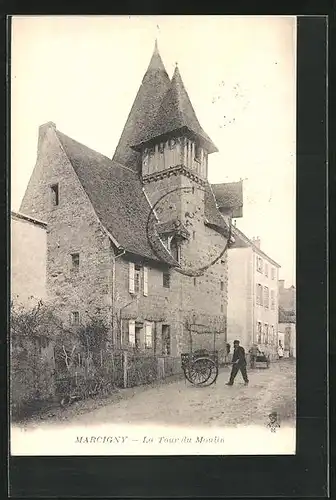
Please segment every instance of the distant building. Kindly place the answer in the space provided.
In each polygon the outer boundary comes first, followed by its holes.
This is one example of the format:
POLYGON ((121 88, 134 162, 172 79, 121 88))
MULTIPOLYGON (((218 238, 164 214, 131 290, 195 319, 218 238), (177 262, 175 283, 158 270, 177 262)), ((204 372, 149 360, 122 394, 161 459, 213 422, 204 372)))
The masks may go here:
POLYGON ((32 303, 32 296, 36 300, 46 300, 46 276, 47 254, 47 224, 33 217, 31 217, 11 211, 11 298, 25 306, 32 303))
POLYGON ((279 340, 281 340, 284 350, 285 357, 296 357, 296 289, 293 285, 287 288, 284 285, 284 280, 279 280, 279 340))
POLYGON ((260 249, 260 239, 250 239, 236 227, 232 227, 234 242, 230 247, 228 254, 228 342, 232 343, 234 339, 239 339, 247 351, 253 343, 257 343, 261 349, 267 350, 273 358, 276 354, 276 347, 278 343, 278 271, 281 266, 260 249))

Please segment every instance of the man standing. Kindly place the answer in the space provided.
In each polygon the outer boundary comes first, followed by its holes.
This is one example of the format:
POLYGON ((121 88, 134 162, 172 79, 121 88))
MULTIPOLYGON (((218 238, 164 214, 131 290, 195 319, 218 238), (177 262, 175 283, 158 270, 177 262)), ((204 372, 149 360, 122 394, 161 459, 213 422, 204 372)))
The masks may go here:
POLYGON ((232 386, 235 378, 239 370, 240 370, 246 386, 249 382, 247 374, 246 365, 246 361, 245 352, 244 348, 239 345, 240 344, 239 340, 235 340, 233 344, 234 350, 232 360, 233 365, 232 368, 229 382, 226 385, 232 386))
POLYGON ((255 368, 256 359, 258 355, 260 352, 259 347, 254 343, 251 347, 249 351, 250 355, 250 366, 252 369, 255 368))

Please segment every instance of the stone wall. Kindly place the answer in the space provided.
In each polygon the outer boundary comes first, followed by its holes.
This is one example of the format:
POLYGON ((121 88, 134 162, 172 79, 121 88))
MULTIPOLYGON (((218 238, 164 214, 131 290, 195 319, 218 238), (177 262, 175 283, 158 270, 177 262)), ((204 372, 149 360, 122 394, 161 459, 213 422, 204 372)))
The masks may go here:
MULTIPOLYGON (((65 322, 69 322, 71 313, 78 311, 83 322, 88 318, 87 311, 91 316, 98 307, 110 325, 114 325, 113 339, 121 347, 128 347, 128 323, 130 319, 142 323, 149 321, 153 323, 153 342, 150 351, 162 354, 162 325, 169 325, 171 337, 171 355, 176 356, 191 349, 190 334, 185 321, 200 323, 220 332, 216 339, 216 348, 224 349, 226 341, 227 281, 227 262, 225 257, 212 266, 200 277, 189 277, 172 270, 169 289, 163 286, 163 269, 134 256, 133 260, 148 268, 148 294, 144 296, 142 287, 137 297, 129 292, 129 267, 130 255, 115 257, 112 246, 92 207, 90 202, 58 140, 52 125, 47 125, 41 128, 37 163, 23 200, 21 209, 24 213, 38 217, 48 223, 47 288, 50 299, 65 322), (52 184, 59 184, 59 204, 53 207, 51 195, 52 184), (71 254, 79 253, 79 270, 73 271, 71 254)), ((153 204, 159 195, 177 187, 195 187, 193 192, 177 191, 167 198, 159 211, 161 220, 170 220, 177 216, 188 229, 191 238, 181 248, 181 265, 193 269, 205 265, 219 255, 226 243, 226 238, 204 224, 204 193, 195 182, 185 176, 177 175, 162 179, 146 186, 146 193, 153 204)), ((193 334, 192 347, 213 349, 213 336, 209 333, 193 334)))
MULTIPOLYGON (((154 180, 145 186, 146 193, 152 205, 165 193, 175 190, 157 205, 156 211, 161 223, 178 217, 189 233, 189 239, 182 243, 180 261, 181 267, 192 272, 210 263, 221 253, 226 244, 226 238, 204 224, 204 191, 200 185, 186 176, 180 174, 167 176, 161 179, 154 180)), ((172 272, 171 289, 169 304, 169 320, 174 323, 174 332, 176 332, 176 356, 182 352, 190 350, 190 335, 185 326, 186 321, 200 323, 223 333, 217 335, 216 342, 219 349, 224 348, 226 341, 225 337, 228 289, 227 262, 226 253, 223 258, 204 272, 203 276, 186 276, 175 271, 172 272)), ((193 335, 193 347, 199 347, 213 349, 213 335, 208 334, 193 335)))
POLYGON ((80 321, 88 320, 87 310, 91 316, 97 308, 101 309, 108 323, 111 323, 112 287, 112 253, 109 239, 104 232, 91 204, 57 138, 53 127, 49 126, 44 130, 40 130, 40 136, 43 135, 40 141, 37 163, 25 194, 21 207, 23 213, 34 216, 48 222, 47 253, 47 289, 48 297, 65 323, 69 323, 71 313, 78 311, 80 315, 80 321), (51 196, 51 187, 54 183, 59 185, 59 205, 53 206, 51 196), (79 267, 77 271, 72 268, 72 254, 79 253, 79 267))
POLYGON ((36 300, 46 300, 46 278, 47 256, 47 228, 18 216, 12 214, 11 219, 11 296, 12 300, 17 300, 22 304, 27 306, 32 304, 30 297, 32 297, 36 300))

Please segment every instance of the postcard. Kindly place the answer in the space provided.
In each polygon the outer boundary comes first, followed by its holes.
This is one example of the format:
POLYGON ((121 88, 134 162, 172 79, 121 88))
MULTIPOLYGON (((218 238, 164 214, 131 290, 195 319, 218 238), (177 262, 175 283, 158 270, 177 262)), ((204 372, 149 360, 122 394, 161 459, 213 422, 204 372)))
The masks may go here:
POLYGON ((296 450, 296 288, 295 276, 296 188, 296 16, 12 16, 11 47, 11 289, 9 394, 10 398, 10 452, 12 456, 123 455, 294 455, 296 450))

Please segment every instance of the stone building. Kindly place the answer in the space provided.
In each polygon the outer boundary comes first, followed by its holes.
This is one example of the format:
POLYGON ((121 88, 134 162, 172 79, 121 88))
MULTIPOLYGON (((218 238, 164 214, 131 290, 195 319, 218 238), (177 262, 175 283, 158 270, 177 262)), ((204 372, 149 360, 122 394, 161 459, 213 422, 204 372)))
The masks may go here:
MULTIPOLYGON (((155 44, 155 49, 126 122, 112 160, 66 136, 50 121, 39 128, 37 161, 21 205, 22 213, 47 220, 48 227, 47 291, 64 321, 75 325, 86 321, 98 309, 110 326, 112 343, 117 347, 134 348, 153 353, 176 356, 192 347, 213 347, 213 336, 209 332, 216 331, 217 349, 225 347, 228 291, 227 247, 231 216, 236 207, 232 205, 232 199, 225 201, 225 193, 230 191, 230 184, 215 185, 222 196, 219 210, 208 176, 208 157, 218 150, 199 123, 177 67, 170 80, 155 44), (190 323, 197 325, 198 334, 190 335, 190 323)), ((235 201, 241 211, 242 198, 235 201)))
POLYGON ((229 280, 228 293, 229 297, 228 308, 228 342, 231 343, 237 338, 247 350, 251 347, 252 343, 257 343, 262 350, 267 350, 273 358, 276 354, 276 348, 278 341, 278 273, 280 266, 260 249, 260 239, 250 239, 237 228, 233 227, 234 242, 228 252, 229 280))
POLYGON ((31 217, 12 211, 11 216, 11 299, 26 307, 35 305, 37 301, 46 299, 47 242, 47 224, 35 218, 31 217))

